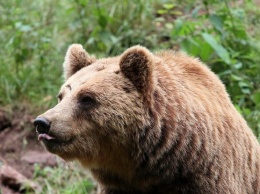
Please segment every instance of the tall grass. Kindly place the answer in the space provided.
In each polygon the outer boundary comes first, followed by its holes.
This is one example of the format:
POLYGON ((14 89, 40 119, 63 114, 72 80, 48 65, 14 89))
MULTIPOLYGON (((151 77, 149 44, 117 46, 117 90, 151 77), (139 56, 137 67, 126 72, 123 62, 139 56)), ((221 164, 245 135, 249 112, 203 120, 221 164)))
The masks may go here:
POLYGON ((0 36, 1 41, 0 43, 1 47, 0 54, 1 58, 0 63, 1 80, 0 91, 0 103, 3 104, 22 105, 22 101, 28 101, 37 104, 46 104, 50 105, 48 95, 53 95, 56 91, 61 82, 61 70, 60 65, 62 62, 61 42, 60 44, 62 34, 60 34, 59 30, 61 26, 59 18, 63 15, 54 8, 60 5, 52 1, 33 1, 27 0, 23 1, 11 0, 9 1, 1 1, 0 11, 3 18, 0 23, 0 27, 1 31, 0 36))
MULTIPOLYGON (((86 170, 79 166, 73 163, 70 163, 66 164, 63 162, 59 160, 58 165, 58 166, 53 168, 47 167, 46 167, 42 169, 39 165, 35 165, 34 177, 33 178, 35 182, 40 183, 41 188, 36 191, 35 190, 36 194, 44 193, 45 194, 85 194, 89 193, 94 189, 94 185, 90 180, 90 176, 86 170)), ((27 194, 30 194, 30 191, 28 191, 27 194)))

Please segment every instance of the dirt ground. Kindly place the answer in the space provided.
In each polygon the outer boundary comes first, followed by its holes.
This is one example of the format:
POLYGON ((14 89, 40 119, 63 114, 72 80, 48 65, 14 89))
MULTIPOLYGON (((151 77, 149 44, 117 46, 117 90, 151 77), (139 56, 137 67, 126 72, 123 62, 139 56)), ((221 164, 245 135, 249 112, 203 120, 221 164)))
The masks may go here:
MULTIPOLYGON (((56 166, 56 157, 53 155, 47 152, 37 139, 37 135, 34 128, 33 123, 35 116, 27 114, 26 111, 15 111, 11 115, 4 111, 0 111, 0 171, 2 166, 7 166, 17 172, 13 175, 12 179, 16 179, 11 181, 12 182, 16 181, 19 177, 21 175, 30 180, 33 176, 34 170, 34 164, 37 163, 43 167, 46 166, 56 166)), ((0 182, 2 193, 17 193, 18 188, 12 188, 12 184, 9 184, 8 181, 4 180, 6 176, 8 177, 9 175, 3 175, 3 169, 0 175, 1 181, 0 182), (16 192, 14 191, 11 190, 16 190, 16 192)))

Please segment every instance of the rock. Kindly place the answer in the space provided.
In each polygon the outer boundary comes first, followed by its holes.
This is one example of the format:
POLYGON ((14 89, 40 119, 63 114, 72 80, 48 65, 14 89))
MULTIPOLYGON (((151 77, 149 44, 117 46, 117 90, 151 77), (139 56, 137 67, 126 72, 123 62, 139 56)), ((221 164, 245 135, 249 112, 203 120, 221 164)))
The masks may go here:
POLYGON ((31 191, 40 192, 41 191, 41 187, 39 185, 28 179, 17 171, 11 167, 7 165, 2 165, 0 169, 0 182, 2 186, 3 184, 3 190, 2 188, 3 193, 11 193, 13 190, 13 193, 18 192, 20 192, 26 189, 27 190, 31 191), (5 191, 5 192, 3 191, 4 189, 5 191))
POLYGON ((57 166, 57 161, 56 156, 47 152, 32 151, 28 151, 22 156, 21 160, 28 162, 30 164, 38 163, 39 164, 43 166, 57 166))

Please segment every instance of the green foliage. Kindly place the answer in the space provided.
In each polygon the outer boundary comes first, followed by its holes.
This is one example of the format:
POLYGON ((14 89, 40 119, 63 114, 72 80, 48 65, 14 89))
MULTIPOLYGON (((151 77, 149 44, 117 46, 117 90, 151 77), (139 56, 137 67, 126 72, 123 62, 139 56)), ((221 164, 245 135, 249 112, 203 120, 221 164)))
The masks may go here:
POLYGON ((104 0, 88 1, 76 0, 70 7, 69 9, 72 13, 74 19, 70 21, 69 26, 73 28, 72 33, 78 32, 72 41, 81 42, 84 46, 84 47, 98 55, 114 55, 120 53, 130 46, 132 45, 139 44, 152 48, 156 46, 158 38, 158 35, 153 33, 157 29, 149 21, 153 22, 154 17, 153 14, 153 7, 151 6, 155 0, 150 1, 144 0, 137 0, 115 1, 113 2, 104 0), (77 10, 77 13, 72 11, 77 10))
MULTIPOLYGON (((260 91, 260 48, 259 32, 251 28, 256 26, 260 27, 259 19, 260 15, 259 9, 255 9, 255 5, 249 1, 246 2, 246 6, 243 8, 234 1, 222 0, 224 1, 211 0, 207 1, 193 1, 188 4, 185 11, 192 14, 183 13, 183 15, 174 20, 171 30, 169 32, 170 40, 170 44, 175 45, 188 53, 201 58, 201 60, 208 64, 215 73, 217 73, 226 86, 228 92, 233 102, 237 108, 246 118, 257 136, 260 136, 260 105, 259 101, 260 91), (253 13, 254 19, 250 18, 253 13)), ((169 21, 165 21, 164 25, 169 26, 169 21)))
POLYGON ((7 103, 14 104, 19 101, 24 100, 28 100, 36 103, 35 99, 43 104, 51 105, 47 97, 47 94, 52 95, 57 89, 56 85, 60 85, 61 81, 59 78, 61 74, 61 69, 57 64, 61 63, 60 57, 60 53, 56 52, 57 42, 53 42, 54 39, 59 39, 59 35, 57 29, 58 27, 55 23, 55 11, 53 8, 53 1, 44 1, 45 3, 38 1, 31 1, 27 0, 23 1, 13 0, 0 2, 0 10, 2 17, 0 24, 0 39, 2 40, 0 54, 1 58, 0 63, 0 73, 1 71, 0 86, 0 103, 7 104, 7 103))
POLYGON ((76 42, 81 43, 89 52, 99 56, 103 56, 114 55, 122 52, 131 45, 140 44, 152 48, 156 46, 158 37, 154 25, 150 25, 148 21, 153 21, 153 12, 152 1, 141 0, 112 2, 103 0, 98 1, 76 0, 72 2, 54 1, 11 0, 0 3, 0 10, 2 17, 0 24, 0 37, 2 41, 0 44, 3 49, 0 50, 0 70, 1 74, 0 83, 0 104, 16 104, 20 106, 21 101, 29 101, 36 105, 47 107, 54 105, 56 101, 55 97, 62 80, 61 76, 62 72, 61 66, 66 49, 69 44, 76 42))
MULTIPOLYGON (((59 161, 59 166, 54 168, 46 167, 42 169, 39 165, 35 165, 34 178, 33 178, 35 182, 41 183, 42 190, 37 192, 48 194, 81 194, 85 194, 90 193, 91 190, 93 190, 93 184, 89 181, 90 180, 85 178, 89 176, 85 173, 85 169, 82 173, 79 167, 78 167, 74 164, 64 165, 64 163, 60 162, 59 161)), ((29 194, 31 193, 26 193, 29 194)))

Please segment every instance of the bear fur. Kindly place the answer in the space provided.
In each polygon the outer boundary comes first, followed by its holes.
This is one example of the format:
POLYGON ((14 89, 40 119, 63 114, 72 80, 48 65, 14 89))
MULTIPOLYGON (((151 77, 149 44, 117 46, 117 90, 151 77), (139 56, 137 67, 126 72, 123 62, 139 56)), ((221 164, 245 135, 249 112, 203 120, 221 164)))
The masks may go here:
POLYGON ((51 124, 48 132, 39 132, 44 137, 53 137, 51 138, 41 138, 47 150, 67 160, 77 160, 85 167, 90 170, 98 185, 98 194, 131 193, 149 193, 176 194, 180 193, 195 194, 222 194, 226 193, 235 194, 260 194, 260 147, 256 138, 248 126, 246 122, 233 106, 224 86, 216 75, 197 59, 180 52, 166 51, 154 54, 142 46, 135 46, 128 49, 120 56, 101 59, 91 58, 81 45, 74 44, 69 47, 65 58, 64 67, 65 82, 62 86, 58 97, 60 103, 37 118, 43 118, 51 124))

